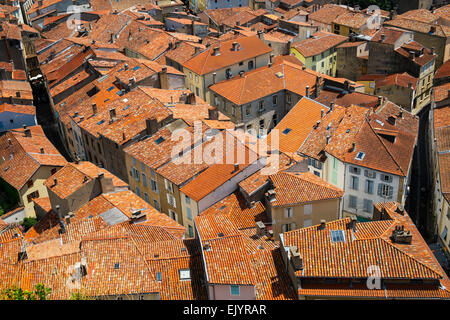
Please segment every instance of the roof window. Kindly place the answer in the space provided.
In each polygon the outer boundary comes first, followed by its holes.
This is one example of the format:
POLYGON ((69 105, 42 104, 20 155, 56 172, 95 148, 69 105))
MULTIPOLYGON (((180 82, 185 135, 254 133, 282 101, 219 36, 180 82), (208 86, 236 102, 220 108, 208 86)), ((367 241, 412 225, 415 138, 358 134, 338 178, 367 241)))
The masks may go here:
POLYGON ((363 152, 358 152, 358 153, 355 158, 357 160, 363 160, 363 159, 365 155, 365 153, 363 152))
POLYGON ((165 140, 164 137, 159 137, 159 138, 155 140, 155 143, 158 145, 164 141, 165 140))
POLYGON ((331 242, 334 243, 341 242, 345 242, 345 234, 343 230, 331 230, 331 242))
POLYGON ((282 132, 283 134, 287 134, 292 130, 290 128, 287 128, 283 130, 282 132))
POLYGON ((181 269, 180 268, 179 273, 180 280, 188 280, 192 279, 190 277, 190 270, 188 269, 181 269))

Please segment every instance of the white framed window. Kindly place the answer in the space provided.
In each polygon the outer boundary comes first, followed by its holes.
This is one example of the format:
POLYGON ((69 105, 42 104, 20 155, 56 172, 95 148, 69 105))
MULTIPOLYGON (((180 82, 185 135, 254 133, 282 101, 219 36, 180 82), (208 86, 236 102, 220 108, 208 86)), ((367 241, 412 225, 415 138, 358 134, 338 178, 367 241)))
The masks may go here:
POLYGON ((355 209, 357 205, 357 197, 352 195, 350 195, 349 198, 349 207, 355 209))
POLYGON ((167 200, 169 204, 170 205, 175 208, 176 208, 176 201, 174 196, 170 194, 167 194, 167 200))
POLYGON ((179 276, 180 280, 189 280, 191 279, 190 274, 190 269, 180 269, 179 272, 179 276))
POLYGON ((173 186, 171 182, 166 179, 165 180, 165 186, 166 190, 171 191, 169 192, 173 193, 173 186))

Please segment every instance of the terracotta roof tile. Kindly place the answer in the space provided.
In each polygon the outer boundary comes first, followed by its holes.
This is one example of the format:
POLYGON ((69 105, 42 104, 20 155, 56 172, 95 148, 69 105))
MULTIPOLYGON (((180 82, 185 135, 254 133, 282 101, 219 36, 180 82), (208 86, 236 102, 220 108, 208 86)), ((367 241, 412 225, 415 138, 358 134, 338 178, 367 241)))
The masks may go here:
POLYGON ((182 65, 188 69, 191 70, 200 75, 203 75, 236 63, 271 52, 271 48, 262 42, 257 36, 240 38, 234 40, 226 41, 220 43, 220 55, 216 56, 212 55, 213 51, 212 47, 190 59, 182 65), (241 48, 237 51, 232 51, 232 42, 237 42, 241 48))
POLYGON ((339 45, 340 44, 348 40, 348 37, 343 36, 323 31, 319 31, 311 35, 311 37, 307 39, 297 42, 292 43, 291 47, 297 49, 304 57, 308 57, 317 55, 339 45))

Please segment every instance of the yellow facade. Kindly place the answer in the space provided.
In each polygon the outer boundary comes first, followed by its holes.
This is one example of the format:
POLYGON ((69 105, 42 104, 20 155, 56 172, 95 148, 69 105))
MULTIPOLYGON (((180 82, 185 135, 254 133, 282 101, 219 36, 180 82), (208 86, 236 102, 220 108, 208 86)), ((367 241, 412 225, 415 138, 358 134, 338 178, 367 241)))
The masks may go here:
POLYGON ((334 77, 336 74, 336 64, 337 54, 334 46, 333 47, 319 54, 312 56, 308 57, 304 57, 296 48, 292 48, 290 53, 294 55, 298 59, 307 67, 305 68, 311 69, 320 73, 326 74, 334 77))

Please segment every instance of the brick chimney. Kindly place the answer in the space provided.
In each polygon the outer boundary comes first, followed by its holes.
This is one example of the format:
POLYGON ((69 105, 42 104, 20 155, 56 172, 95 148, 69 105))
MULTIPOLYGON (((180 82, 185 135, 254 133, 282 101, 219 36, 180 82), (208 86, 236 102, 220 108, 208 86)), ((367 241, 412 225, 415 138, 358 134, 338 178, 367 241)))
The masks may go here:
POLYGON ((213 48, 213 54, 211 55, 218 56, 220 55, 220 47, 217 47, 213 48))
POLYGON ((115 120, 116 122, 116 112, 115 108, 111 108, 109 111, 110 115, 110 123, 114 122, 115 120))
POLYGON ((169 84, 169 80, 167 71, 167 67, 165 66, 163 66, 159 75, 160 81, 160 82, 161 89, 169 89, 170 85, 169 84))

